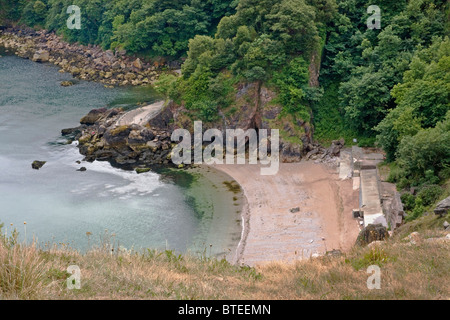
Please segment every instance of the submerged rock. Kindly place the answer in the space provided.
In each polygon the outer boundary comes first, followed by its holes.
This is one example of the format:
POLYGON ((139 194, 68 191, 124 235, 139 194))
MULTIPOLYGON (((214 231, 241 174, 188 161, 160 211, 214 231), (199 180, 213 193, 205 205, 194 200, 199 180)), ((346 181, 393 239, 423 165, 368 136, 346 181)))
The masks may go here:
POLYGON ((140 174, 145 173, 151 171, 151 169, 149 168, 136 168, 135 170, 137 174, 140 174))
POLYGON ((41 161, 35 160, 32 164, 32 168, 36 170, 38 170, 43 167, 46 163, 46 161, 41 161))
POLYGON ((71 81, 63 81, 62 83, 61 81, 61 86, 66 87, 72 86, 75 84, 71 81))

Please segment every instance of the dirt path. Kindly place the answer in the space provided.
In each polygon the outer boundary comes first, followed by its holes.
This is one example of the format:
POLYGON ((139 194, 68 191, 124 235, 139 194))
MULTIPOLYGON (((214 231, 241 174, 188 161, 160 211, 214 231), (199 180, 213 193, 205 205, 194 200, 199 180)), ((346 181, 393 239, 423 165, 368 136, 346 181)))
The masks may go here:
POLYGON ((290 164, 280 164, 280 169, 277 175, 271 176, 261 176, 259 165, 215 165, 214 167, 228 174, 240 184, 248 201, 247 208, 247 222, 241 245, 240 263, 252 266, 278 260, 283 261, 292 261, 304 258, 308 258, 315 253, 321 254, 334 249, 345 251, 349 250, 354 244, 359 231, 358 222, 352 218, 352 209, 358 207, 358 193, 353 191, 352 180, 340 181, 336 170, 313 162, 302 162, 290 164))
POLYGON ((144 126, 146 123, 157 115, 158 115, 164 106, 164 101, 160 101, 150 105, 129 111, 117 120, 117 125, 127 125, 136 124, 144 126))

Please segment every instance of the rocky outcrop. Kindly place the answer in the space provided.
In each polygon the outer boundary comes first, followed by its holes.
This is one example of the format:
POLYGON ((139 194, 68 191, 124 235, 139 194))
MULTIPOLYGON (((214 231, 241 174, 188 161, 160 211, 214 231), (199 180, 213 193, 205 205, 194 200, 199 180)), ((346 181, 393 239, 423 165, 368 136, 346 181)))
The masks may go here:
POLYGON ((360 232, 355 243, 360 246, 365 246, 375 241, 381 241, 387 239, 389 236, 389 234, 386 227, 381 224, 370 224, 362 230, 360 232))
MULTIPOLYGON (((153 128, 149 125, 143 126, 135 124, 127 125, 117 125, 117 120, 126 113, 120 109, 110 109, 103 108, 92 110, 80 120, 81 125, 76 128, 63 129, 61 133, 69 139, 78 140, 78 147, 81 154, 85 156, 85 161, 108 161, 113 165, 125 169, 150 168, 155 165, 171 165, 170 154, 172 149, 172 145, 169 128, 153 128)), ((146 170, 141 170, 138 172, 143 172, 146 170)))
POLYGON ((75 84, 71 81, 62 81, 61 84, 61 86, 66 87, 72 86, 75 84))
POLYGON ((38 170, 43 167, 46 163, 46 161, 41 161, 35 160, 32 164, 32 168, 36 170, 38 170))
POLYGON ((121 50, 114 52, 111 50, 104 51, 101 47, 90 45, 86 46, 77 44, 70 44, 62 40, 62 38, 53 33, 50 33, 44 30, 40 31, 22 28, 8 28, 1 33, 0 38, 0 46, 13 50, 18 56, 38 62, 47 62, 52 63, 60 67, 63 72, 71 73, 73 76, 83 80, 98 81, 108 85, 132 85, 136 86, 141 85, 147 85, 157 80, 159 68, 164 67, 159 62, 143 61, 138 58, 127 56, 125 51, 121 50))
POLYGON ((450 208, 450 197, 447 197, 447 198, 438 203, 435 209, 434 208, 434 212, 436 215, 440 215, 441 217, 447 214, 450 208))
POLYGON ((332 141, 331 147, 326 148, 316 143, 312 143, 307 145, 305 149, 307 153, 304 158, 307 160, 313 160, 317 162, 321 162, 326 163, 333 161, 340 156, 341 151, 345 145, 345 139, 337 140, 332 141))

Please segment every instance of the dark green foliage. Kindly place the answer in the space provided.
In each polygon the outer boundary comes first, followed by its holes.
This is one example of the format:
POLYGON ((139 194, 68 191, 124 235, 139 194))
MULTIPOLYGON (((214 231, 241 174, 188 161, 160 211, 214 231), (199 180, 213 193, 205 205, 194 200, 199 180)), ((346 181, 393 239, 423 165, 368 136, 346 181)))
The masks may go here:
POLYGON ((376 3, 382 10, 382 30, 369 30, 365 24, 368 16, 365 11, 368 5, 366 1, 352 0, 338 1, 339 12, 329 26, 330 30, 328 42, 325 46, 324 68, 323 75, 341 78, 342 82, 340 88, 340 97, 347 119, 352 126, 361 132, 372 134, 371 129, 383 119, 388 110, 395 106, 394 100, 390 93, 391 89, 402 80, 403 74, 407 69, 417 45, 428 46, 432 43, 432 36, 444 34, 444 22, 446 18, 444 2, 429 0, 394 1, 383 1, 376 3))
POLYGON ((423 185, 420 189, 416 197, 409 193, 404 193, 401 198, 404 208, 407 213, 407 221, 413 220, 421 216, 426 210, 426 208, 435 203, 439 199, 443 192, 443 190, 440 186, 436 185, 423 185))
POLYGON ((412 112, 416 117, 420 117, 423 127, 427 128, 435 126, 438 121, 442 121, 450 107, 450 42, 449 38, 435 37, 431 46, 417 51, 413 57, 408 70, 404 73, 403 82, 396 85, 392 91, 392 96, 395 98, 399 108, 409 107, 412 112))
POLYGON ((308 65, 302 57, 293 59, 285 68, 284 67, 282 72, 274 75, 273 81, 280 89, 279 98, 285 111, 289 113, 297 113, 305 121, 309 121, 310 115, 307 106, 306 97, 306 93, 308 89, 308 80, 309 76, 308 71, 308 65))
POLYGON ((179 58, 186 53, 189 39, 199 34, 214 34, 215 27, 223 16, 233 14, 237 3, 233 0, 210 0, 206 1, 192 0, 169 1, 159 0, 43 0, 30 1, 18 0, 4 5, 2 0, 0 15, 15 21, 19 20, 29 26, 41 26, 64 35, 68 41, 84 43, 101 44, 103 48, 108 49, 122 48, 132 53, 141 53, 153 56, 167 56, 173 58, 179 58), (66 26, 66 22, 69 16, 66 11, 70 5, 80 6, 82 23, 81 30, 69 30, 66 26))
POLYGON ((443 184, 450 176, 449 156, 450 140, 447 114, 450 109, 450 54, 448 13, 450 9, 447 1, 435 0, 383 1, 376 3, 382 10, 381 30, 368 30, 366 24, 368 2, 357 0, 337 0, 338 12, 327 25, 328 38, 324 48, 320 80, 325 90, 323 97, 313 105, 315 136, 325 141, 348 135, 363 135, 368 142, 377 134, 377 144, 386 151, 388 162, 392 162, 389 180, 397 183, 397 188, 420 187, 421 196, 407 195, 403 197, 409 214, 407 219, 413 219, 423 214, 426 208, 434 202, 441 188, 435 184, 443 184))
POLYGON ((401 195, 401 200, 405 210, 409 211, 413 209, 415 206, 415 196, 409 193, 405 193, 401 195))
POLYGON ((318 8, 328 8, 333 13, 335 1, 313 1, 312 5, 304 0, 285 0, 281 1, 269 0, 260 1, 248 0, 241 0, 234 15, 224 17, 219 23, 215 38, 199 35, 189 41, 188 57, 183 66, 183 78, 179 86, 183 100, 189 109, 195 100, 214 101, 220 108, 229 105, 228 98, 232 90, 231 83, 238 80, 247 82, 268 83, 279 91, 279 100, 285 112, 298 115, 305 121, 310 121, 310 102, 319 100, 323 91, 319 88, 308 88, 309 75, 308 66, 312 52, 318 47, 320 40, 318 26, 330 19, 329 15, 319 12, 318 8), (218 96, 220 85, 224 74, 231 73, 234 79, 226 87, 225 93, 218 96))
POLYGON ((45 24, 45 20, 47 12, 47 4, 39 0, 36 1, 29 1, 25 6, 23 10, 22 16, 22 20, 27 24, 31 26, 35 26, 39 25, 42 26, 45 24))
POLYGON ((408 106, 404 107, 398 107, 391 110, 388 114, 374 129, 380 134, 376 137, 379 144, 385 150, 388 162, 394 161, 398 145, 405 136, 414 136, 421 128, 420 120, 414 116, 412 108, 408 106))
POLYGON ((414 136, 407 136, 402 139, 398 148, 397 155, 397 161, 399 165, 404 171, 405 175, 412 184, 417 184, 423 182, 428 179, 434 182, 435 176, 438 176, 440 171, 450 166, 450 110, 445 120, 437 124, 435 128, 424 129, 420 131, 414 136))
POLYGON ((438 200, 440 196, 442 193, 442 189, 440 186, 436 185, 427 185, 422 187, 420 191, 418 192, 417 197, 421 199, 424 206, 427 206, 432 204, 437 200, 438 200))

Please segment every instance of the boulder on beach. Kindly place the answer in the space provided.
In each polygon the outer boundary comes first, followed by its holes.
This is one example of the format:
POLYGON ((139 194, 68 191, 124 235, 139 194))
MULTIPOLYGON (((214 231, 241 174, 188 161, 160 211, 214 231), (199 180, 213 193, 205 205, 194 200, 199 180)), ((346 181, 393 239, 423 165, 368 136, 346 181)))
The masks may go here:
POLYGON ((32 168, 36 170, 38 170, 43 167, 46 163, 46 161, 41 161, 35 160, 32 164, 32 168))
POLYGON ((32 60, 36 62, 48 62, 50 58, 49 53, 48 51, 44 50, 39 50, 33 55, 32 60))

